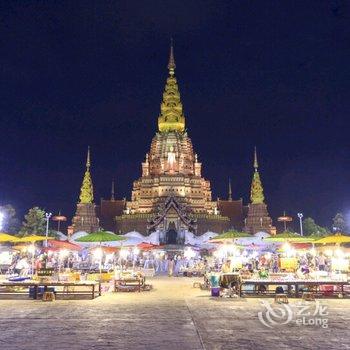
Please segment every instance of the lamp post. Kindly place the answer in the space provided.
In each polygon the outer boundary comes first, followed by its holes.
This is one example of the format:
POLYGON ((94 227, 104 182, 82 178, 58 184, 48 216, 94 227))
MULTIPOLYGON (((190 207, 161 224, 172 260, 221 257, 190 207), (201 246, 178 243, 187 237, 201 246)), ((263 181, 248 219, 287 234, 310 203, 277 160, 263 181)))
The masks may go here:
POLYGON ((46 223, 46 234, 45 247, 49 246, 48 245, 48 237, 49 225, 49 221, 52 215, 52 213, 45 213, 46 223))
POLYGON ((302 213, 298 213, 297 215, 299 219, 300 223, 300 235, 303 236, 303 228, 302 221, 303 215, 302 213))
POLYGON ((5 215, 1 212, 0 213, 0 232, 3 228, 3 223, 5 215))

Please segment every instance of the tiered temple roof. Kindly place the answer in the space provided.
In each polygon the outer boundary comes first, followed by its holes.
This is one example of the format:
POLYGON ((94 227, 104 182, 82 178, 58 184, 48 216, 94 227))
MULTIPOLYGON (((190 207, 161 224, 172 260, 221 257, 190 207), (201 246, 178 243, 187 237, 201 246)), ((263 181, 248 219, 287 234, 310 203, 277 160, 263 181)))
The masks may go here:
MULTIPOLYGON (((115 199, 114 182, 112 186, 111 200, 102 199, 98 211, 102 228, 122 233, 136 231, 145 234, 155 231, 162 232, 161 241, 167 242, 166 233, 176 231, 181 237, 181 232, 191 231, 198 235, 208 231, 220 233, 230 228, 243 229, 253 234, 259 231, 273 232, 272 222, 268 213, 258 168, 256 149, 254 155, 254 172, 251 188, 251 203, 244 207, 242 199, 234 200, 232 195, 231 178, 229 182, 229 191, 227 200, 221 200, 213 201, 210 182, 202 177, 202 165, 194 151, 192 142, 185 129, 185 117, 177 80, 175 76, 175 62, 173 46, 171 44, 168 66, 169 74, 166 81, 158 118, 158 130, 152 140, 149 152, 142 163, 142 176, 133 182, 131 201, 115 199)), ((90 172, 90 155, 88 151, 88 160, 76 216, 73 220, 77 228, 83 214, 79 206, 90 206, 91 217, 94 209, 93 198, 93 190, 90 172)))
POLYGON ((86 168, 82 184, 80 191, 79 201, 77 205, 76 213, 72 220, 72 224, 73 232, 84 231, 89 233, 97 231, 99 228, 99 223, 98 219, 96 215, 96 207, 94 203, 93 186, 90 170, 91 165, 90 156, 90 148, 88 148, 86 164, 86 168))
POLYGON ((202 177, 201 170, 202 165, 194 152, 192 143, 185 129, 185 119, 175 72, 175 63, 173 46, 171 46, 168 66, 169 74, 166 82, 158 120, 158 131, 152 140, 150 150, 146 155, 145 160, 142 164, 142 176, 134 182, 131 199, 126 205, 126 210, 122 216, 117 217, 117 227, 123 231, 132 230, 136 227, 140 227, 140 222, 144 222, 144 233, 153 230, 167 230, 170 222, 179 231, 189 230, 199 233, 203 230, 212 228, 210 222, 216 224, 215 229, 221 231, 227 226, 228 219, 221 216, 217 209, 217 203, 212 198, 210 182, 202 177), (179 216, 179 210, 184 212, 179 216), (126 222, 131 223, 125 227, 126 222))
POLYGON ((272 220, 269 215, 266 204, 264 203, 265 197, 264 198, 263 188, 258 170, 258 165, 256 147, 254 150, 254 172, 251 187, 251 194, 250 196, 251 202, 248 206, 248 211, 247 216, 245 220, 245 231, 254 234, 258 232, 263 231, 269 233, 275 233, 275 229, 272 225, 272 220))

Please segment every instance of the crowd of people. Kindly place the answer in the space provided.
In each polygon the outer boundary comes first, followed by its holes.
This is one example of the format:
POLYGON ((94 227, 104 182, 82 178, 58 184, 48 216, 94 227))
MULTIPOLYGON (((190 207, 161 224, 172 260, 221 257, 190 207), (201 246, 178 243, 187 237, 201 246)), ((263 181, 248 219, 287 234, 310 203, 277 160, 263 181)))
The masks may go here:
MULTIPOLYGON (((142 252, 131 249, 126 250, 123 255, 120 251, 109 253, 88 249, 84 249, 79 252, 59 251, 55 252, 43 251, 37 251, 34 257, 28 252, 14 253, 11 264, 8 268, 8 273, 23 275, 27 275, 41 268, 52 268, 56 270, 67 269, 91 271, 97 270, 110 271, 116 268, 123 270, 152 270, 155 275, 162 275, 177 276, 190 274, 201 275, 211 271, 226 273, 242 271, 247 274, 257 272, 261 275, 286 271, 281 263, 282 255, 275 253, 252 254, 238 257, 218 257, 212 254, 203 256, 198 252, 192 251, 190 255, 185 252, 168 253, 159 250, 142 252)), ((316 255, 307 253, 296 256, 295 272, 300 276, 308 276, 317 271, 322 271, 328 273, 332 272, 332 258, 322 253, 316 255)))

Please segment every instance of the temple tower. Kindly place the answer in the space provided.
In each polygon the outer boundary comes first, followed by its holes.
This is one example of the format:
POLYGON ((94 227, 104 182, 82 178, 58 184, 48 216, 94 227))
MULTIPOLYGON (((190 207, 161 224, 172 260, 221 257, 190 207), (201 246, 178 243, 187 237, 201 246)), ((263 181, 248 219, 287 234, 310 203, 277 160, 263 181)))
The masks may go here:
POLYGON ((142 176, 134 181, 131 198, 126 204, 124 214, 116 218, 118 232, 128 232, 134 230, 147 234, 156 231, 161 232, 160 240, 165 243, 175 242, 180 243, 184 238, 184 232, 189 231, 198 234, 211 230, 215 232, 220 232, 228 226, 229 219, 220 215, 217 209, 217 203, 212 198, 210 182, 202 177, 202 165, 193 149, 192 142, 185 129, 185 118, 175 71, 176 67, 173 48, 171 44, 168 65, 168 75, 165 86, 160 107, 160 113, 158 117, 158 130, 152 140, 150 149, 142 163, 142 176))
POLYGON ((96 207, 94 203, 93 187, 92 180, 90 172, 91 161, 90 160, 90 148, 88 148, 86 164, 86 168, 82 184, 80 191, 79 201, 77 204, 77 208, 76 213, 72 220, 73 232, 84 231, 89 233, 97 231, 99 228, 99 224, 98 219, 96 215, 96 207))
POLYGON ((275 232, 275 228, 272 225, 272 221, 267 210, 267 206, 264 201, 265 199, 263 191, 263 187, 261 182, 260 175, 258 169, 258 164, 256 148, 254 150, 254 172, 251 186, 250 203, 248 206, 248 212, 247 217, 245 220, 245 231, 254 234, 258 232, 263 231, 271 234, 271 233, 275 232))

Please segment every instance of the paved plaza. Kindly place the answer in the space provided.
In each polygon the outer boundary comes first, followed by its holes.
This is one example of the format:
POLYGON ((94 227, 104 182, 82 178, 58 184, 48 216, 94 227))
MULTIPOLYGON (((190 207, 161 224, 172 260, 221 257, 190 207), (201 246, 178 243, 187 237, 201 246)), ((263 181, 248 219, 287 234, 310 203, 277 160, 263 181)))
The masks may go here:
MULTIPOLYGON (((58 300, 51 303, 29 300, 0 300, 0 350, 79 349, 174 349, 178 350, 197 349, 317 349, 350 349, 350 300, 338 299, 328 299, 321 302, 327 307, 328 328, 312 325, 298 325, 293 321, 288 322, 282 317, 269 328, 270 324, 264 325, 259 321, 258 313, 265 310, 260 301, 271 301, 271 299, 249 298, 245 299, 211 298, 208 291, 204 291, 191 287, 195 279, 162 277, 151 280, 154 287, 153 291, 138 293, 108 293, 94 300, 58 300)), ((314 311, 316 303, 304 303, 314 311)), ((290 305, 294 308, 296 301, 292 299, 290 305)), ((262 313, 266 322, 266 313, 262 313)))

